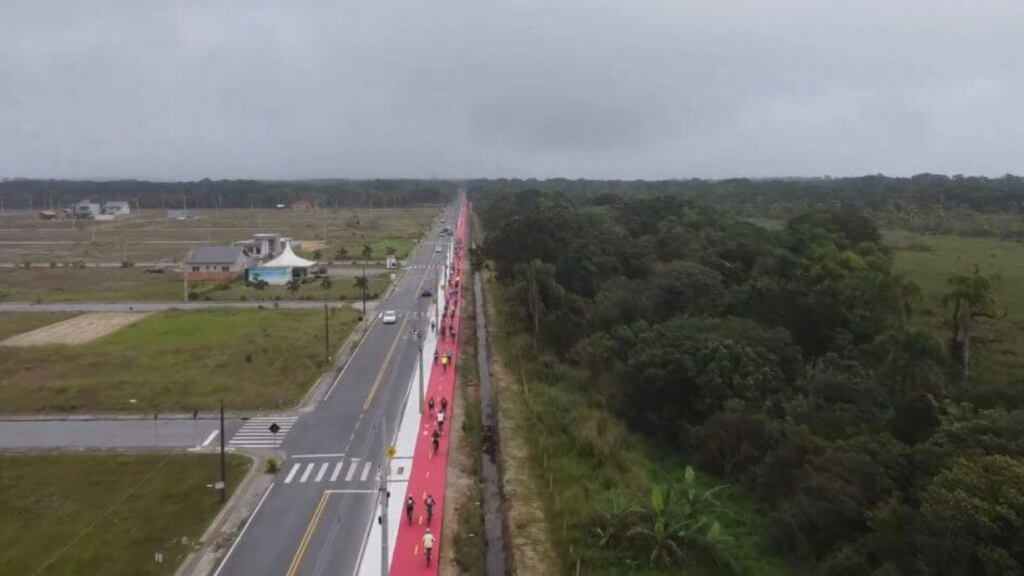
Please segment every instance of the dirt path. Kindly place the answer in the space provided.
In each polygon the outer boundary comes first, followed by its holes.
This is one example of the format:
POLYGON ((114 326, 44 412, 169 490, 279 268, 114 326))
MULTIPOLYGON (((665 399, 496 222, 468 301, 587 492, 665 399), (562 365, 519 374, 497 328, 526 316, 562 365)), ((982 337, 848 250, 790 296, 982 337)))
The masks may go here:
POLYGON ((549 528, 544 512, 541 488, 535 481, 531 471, 526 436, 528 423, 522 391, 507 366, 497 339, 499 321, 494 302, 495 294, 489 281, 485 281, 485 307, 488 319, 487 334, 490 345, 490 374, 498 399, 499 447, 498 451, 505 499, 508 535, 507 539, 510 570, 512 574, 523 576, 557 576, 560 565, 549 537, 549 528))
POLYGON ((13 336, 1 342, 0 345, 22 347, 58 344, 75 345, 91 341, 114 332, 147 316, 148 313, 103 312, 82 315, 24 333, 13 336))

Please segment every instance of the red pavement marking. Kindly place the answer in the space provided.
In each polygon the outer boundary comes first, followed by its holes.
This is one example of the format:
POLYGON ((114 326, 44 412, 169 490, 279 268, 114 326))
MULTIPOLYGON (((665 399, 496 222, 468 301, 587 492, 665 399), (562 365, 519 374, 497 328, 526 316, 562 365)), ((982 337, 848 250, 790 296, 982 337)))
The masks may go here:
MULTIPOLYGON (((460 334, 460 316, 458 312, 461 301, 455 300, 456 312, 455 319, 445 322, 445 329, 454 322, 456 330, 456 341, 449 336, 444 340, 438 340, 438 352, 442 354, 450 348, 452 352, 452 360, 446 372, 439 363, 431 370, 426 395, 435 397, 435 414, 423 413, 420 424, 420 434, 415 447, 408 485, 408 493, 417 500, 412 526, 408 524, 403 514, 399 527, 389 571, 390 576, 433 575, 438 574, 438 560, 440 553, 446 481, 446 469, 450 430, 450 417, 455 399, 454 389, 458 360, 458 351, 457 339, 460 334), (428 493, 433 496, 435 503, 431 530, 435 537, 430 568, 426 566, 422 540, 426 525, 424 498, 428 493), (443 396, 448 399, 448 409, 437 455, 432 454, 432 433, 436 426, 436 411, 440 410, 440 400, 443 396)), ((457 250, 453 262, 456 273, 452 274, 447 289, 454 289, 455 280, 461 278, 463 250, 457 250)), ((458 241, 464 240, 467 207, 464 201, 461 206, 455 236, 458 241)))

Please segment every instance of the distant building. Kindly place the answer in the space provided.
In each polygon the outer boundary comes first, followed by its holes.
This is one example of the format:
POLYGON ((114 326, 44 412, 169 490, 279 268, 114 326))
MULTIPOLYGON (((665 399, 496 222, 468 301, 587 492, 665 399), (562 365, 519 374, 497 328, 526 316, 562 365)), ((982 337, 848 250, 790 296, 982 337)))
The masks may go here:
POLYGON ((313 205, 309 202, 304 200, 300 200, 292 204, 292 209, 295 211, 309 211, 313 209, 313 205))
POLYGON ((119 216, 130 215, 130 203, 122 201, 108 201, 103 204, 102 210, 104 214, 119 216))
POLYGON ((291 238, 275 233, 261 233, 254 235, 251 239, 234 242, 233 245, 238 246, 243 248, 248 256, 259 259, 273 258, 281 254, 284 250, 291 238))
POLYGON ((308 276, 309 270, 317 262, 297 256, 293 251, 290 245, 286 242, 282 251, 277 257, 257 267, 251 268, 246 271, 246 281, 253 282, 264 281, 271 285, 284 285, 294 279, 302 279, 308 276))
POLYGON ((234 246, 199 246, 193 250, 186 263, 187 280, 229 280, 241 276, 251 263, 251 259, 244 253, 242 247, 234 246))
POLYGON ((102 214, 102 208, 100 204, 91 202, 88 200, 84 200, 73 205, 73 214, 76 219, 95 219, 97 216, 102 214))
POLYGON ((172 209, 166 211, 166 219, 171 220, 188 220, 192 218, 190 211, 186 209, 172 209))
POLYGON ((385 262, 387 269, 397 268, 398 264, 397 259, 395 254, 387 254, 385 262))

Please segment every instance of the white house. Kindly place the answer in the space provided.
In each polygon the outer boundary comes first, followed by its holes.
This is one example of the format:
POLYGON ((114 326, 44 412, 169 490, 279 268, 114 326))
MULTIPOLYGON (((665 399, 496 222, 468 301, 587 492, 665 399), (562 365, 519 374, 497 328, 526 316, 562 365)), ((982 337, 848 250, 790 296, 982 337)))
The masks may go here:
POLYGON ((76 219, 93 219, 97 216, 102 214, 102 208, 100 204, 91 202, 88 200, 84 200, 73 205, 73 214, 76 219))
POLYGON ((130 205, 128 202, 120 201, 108 201, 103 204, 103 213, 116 216, 130 215, 130 205))

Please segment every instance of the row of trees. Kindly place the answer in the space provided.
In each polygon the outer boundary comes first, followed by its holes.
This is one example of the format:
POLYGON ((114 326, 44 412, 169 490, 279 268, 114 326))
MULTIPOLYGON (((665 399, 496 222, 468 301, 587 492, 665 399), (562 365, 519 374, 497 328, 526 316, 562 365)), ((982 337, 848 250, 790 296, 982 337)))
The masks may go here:
MULTIPOLYGON (((680 457, 755 494, 763 519, 763 536, 776 554, 827 574, 1024 574, 1024 442, 1019 439, 1024 413, 1018 406, 983 411, 959 400, 969 365, 973 322, 998 313, 991 297, 991 279, 976 273, 951 279, 949 297, 950 339, 943 343, 909 325, 919 293, 915 285, 892 271, 890 258, 871 219, 857 209, 814 209, 791 218, 782 231, 772 232, 734 218, 708 205, 674 196, 632 198, 525 191, 509 193, 501 187, 474 191, 475 206, 488 233, 477 259, 489 258, 520 327, 531 335, 537 351, 584 371, 597 405, 610 406, 635 431, 650 439, 670 457, 680 457)), ((631 539, 621 538, 624 554, 631 539)))

